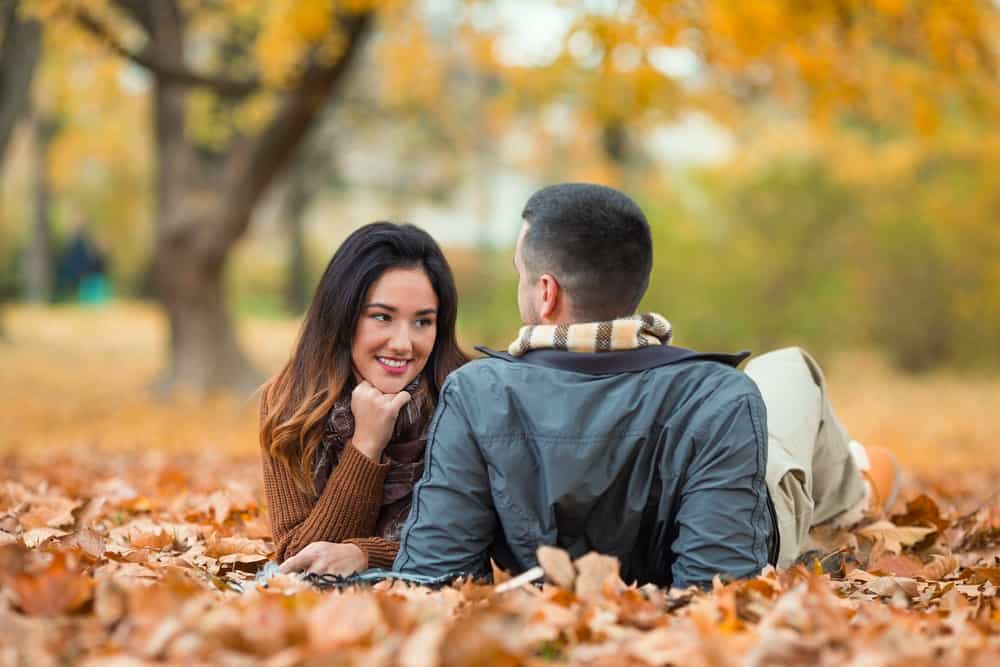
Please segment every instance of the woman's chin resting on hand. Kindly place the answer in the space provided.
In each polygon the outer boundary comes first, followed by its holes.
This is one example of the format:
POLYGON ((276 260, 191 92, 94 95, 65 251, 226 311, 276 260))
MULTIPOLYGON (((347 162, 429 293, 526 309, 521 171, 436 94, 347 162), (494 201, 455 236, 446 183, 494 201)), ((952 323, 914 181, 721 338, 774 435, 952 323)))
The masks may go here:
POLYGON ((278 569, 282 573, 305 572, 319 574, 332 574, 345 576, 368 569, 368 558, 364 551, 354 544, 325 542, 320 541, 311 543, 305 547, 295 555, 285 560, 278 569))

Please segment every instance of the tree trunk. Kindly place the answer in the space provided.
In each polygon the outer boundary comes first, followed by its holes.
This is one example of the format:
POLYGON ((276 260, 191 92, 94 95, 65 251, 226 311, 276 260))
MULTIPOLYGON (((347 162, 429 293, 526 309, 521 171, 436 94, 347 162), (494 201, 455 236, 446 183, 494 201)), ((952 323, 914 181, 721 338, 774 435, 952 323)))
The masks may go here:
POLYGON ((31 116, 32 130, 34 209, 25 265, 26 298, 31 302, 44 303, 50 300, 52 292, 52 280, 54 273, 52 239, 50 220, 50 193, 47 177, 47 158, 51 129, 45 119, 36 113, 31 116))
MULTIPOLYGON (((251 366, 239 347, 233 323, 228 313, 224 281, 226 253, 204 252, 196 243, 159 243, 156 248, 155 277, 160 299, 166 312, 169 330, 169 354, 168 367, 157 383, 156 389, 163 393, 172 393, 178 387, 199 390, 232 389, 248 393, 261 384, 263 376, 251 366)), ((211 226, 211 219, 201 223, 211 226)))
POLYGON ((237 238, 221 236, 219 220, 237 204, 229 200, 220 182, 218 159, 192 145, 184 135, 184 112, 187 87, 158 80, 155 92, 158 186, 155 223, 157 234, 154 256, 154 285, 167 316, 169 337, 168 366, 154 386, 159 394, 169 394, 178 389, 201 391, 232 389, 243 392, 255 390, 264 376, 254 369, 241 350, 227 306, 224 283, 226 259, 237 238))
MULTIPOLYGON (((18 3, 7 1, 0 9, 0 28, 4 37, 0 49, 0 168, 2 168, 8 144, 29 97, 33 75, 39 58, 41 46, 41 26, 36 21, 23 21, 18 13, 18 3)), ((0 340, 5 339, 3 296, 0 294, 0 340)))
POLYGON ((40 54, 41 42, 41 26, 35 21, 24 21, 18 16, 18 2, 6 2, 0 12, 0 24, 2 24, 3 40, 0 50, 0 164, 2 164, 6 148, 28 100, 34 71, 40 54))

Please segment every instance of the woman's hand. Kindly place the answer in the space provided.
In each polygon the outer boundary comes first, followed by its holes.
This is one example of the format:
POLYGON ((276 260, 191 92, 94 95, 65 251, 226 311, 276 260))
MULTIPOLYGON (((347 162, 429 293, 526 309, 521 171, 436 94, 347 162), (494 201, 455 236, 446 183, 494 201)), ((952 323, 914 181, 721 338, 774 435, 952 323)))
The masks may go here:
POLYGON ((354 544, 323 542, 312 542, 294 556, 284 561, 279 568, 280 573, 305 572, 323 574, 333 574, 345 576, 367 569, 368 565, 367 554, 354 544))
POLYGON ((384 394, 367 381, 361 381, 352 392, 351 409, 355 422, 355 431, 351 444, 364 455, 376 462, 380 462, 382 452, 390 440, 398 414, 402 407, 411 400, 411 395, 405 391, 394 394, 384 394))

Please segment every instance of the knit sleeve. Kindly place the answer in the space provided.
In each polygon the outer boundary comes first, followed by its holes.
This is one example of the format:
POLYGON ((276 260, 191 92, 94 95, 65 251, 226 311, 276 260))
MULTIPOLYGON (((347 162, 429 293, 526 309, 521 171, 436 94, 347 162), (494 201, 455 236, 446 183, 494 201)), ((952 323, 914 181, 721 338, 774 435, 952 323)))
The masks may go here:
POLYGON ((373 535, 380 508, 384 481, 389 468, 389 463, 376 463, 351 446, 346 446, 340 461, 331 474, 319 499, 310 498, 297 487, 288 466, 262 450, 262 462, 264 485, 276 553, 279 562, 295 554, 310 543, 317 541, 342 542, 348 539, 373 535))
POLYGON ((355 538, 344 540, 344 542, 354 544, 367 554, 369 568, 391 568, 397 554, 399 546, 398 540, 389 540, 377 537, 372 537, 368 538, 355 538))

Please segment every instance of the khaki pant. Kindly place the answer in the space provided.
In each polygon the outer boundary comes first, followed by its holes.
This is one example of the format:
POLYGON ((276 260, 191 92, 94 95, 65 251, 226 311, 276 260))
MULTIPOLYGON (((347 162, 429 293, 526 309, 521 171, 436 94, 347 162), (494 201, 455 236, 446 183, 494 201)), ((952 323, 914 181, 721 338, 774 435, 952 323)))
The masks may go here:
POLYGON ((745 369, 762 393, 767 412, 768 438, 768 462, 766 479, 776 512, 781 543, 778 566, 787 568, 798 556, 812 526, 828 521, 859 505, 866 495, 865 485, 849 452, 850 437, 835 415, 827 397, 824 377, 816 361, 800 348, 783 348, 752 359, 745 369))

